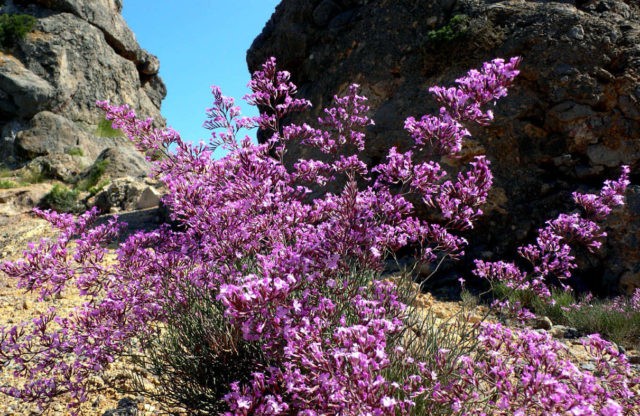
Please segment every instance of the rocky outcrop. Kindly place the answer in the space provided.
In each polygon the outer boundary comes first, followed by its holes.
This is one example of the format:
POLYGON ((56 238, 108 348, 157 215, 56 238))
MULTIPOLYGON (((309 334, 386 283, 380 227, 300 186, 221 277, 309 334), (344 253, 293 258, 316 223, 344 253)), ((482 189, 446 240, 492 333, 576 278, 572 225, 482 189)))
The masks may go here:
MULTIPOLYGON (((438 106, 426 89, 432 84, 448 85, 468 70, 494 57, 522 56, 521 74, 509 96, 495 107, 496 122, 488 128, 472 128, 473 138, 463 150, 462 164, 478 153, 487 153, 495 175, 494 202, 470 238, 469 258, 514 258, 516 245, 533 241, 536 229, 560 212, 574 209, 570 201, 570 192, 595 190, 604 179, 618 177, 620 164, 631 164, 633 185, 628 206, 608 223, 609 235, 605 250, 596 257, 578 254, 583 271, 581 283, 612 293, 621 277, 638 275, 640 260, 640 208, 637 203, 640 154, 640 7, 635 0, 409 0, 314 0, 305 2, 283 0, 246 56, 250 70, 256 70, 267 57, 276 56, 280 67, 290 71, 301 95, 313 101, 316 116, 335 93, 344 93, 349 83, 358 83, 369 100, 376 125, 369 131, 365 158, 372 164, 381 160, 391 146, 406 146, 409 139, 403 128, 404 118, 434 112, 438 106)), ((289 151, 291 161, 310 153, 300 148, 289 151)), ((625 277, 625 285, 640 281, 625 277)), ((449 160, 451 171, 460 165, 449 160)))
POLYGON ((46 174, 53 172, 52 178, 73 182, 104 152, 122 158, 110 164, 120 170, 111 169, 115 176, 145 176, 149 165, 125 138, 103 134, 98 127, 104 119, 103 114, 95 105, 97 100, 109 100, 113 102, 130 104, 141 117, 153 117, 158 125, 165 123, 160 113, 161 102, 167 91, 158 75, 159 65, 158 59, 141 48, 120 14, 122 7, 122 0, 5 0, 0 8, 0 13, 24 13, 38 18, 34 29, 11 47, 0 50, 0 163, 13 168, 35 163, 46 174), (58 166, 54 170, 47 166, 58 166))
MULTIPOLYGON (((36 205, 51 191, 53 185, 45 183, 41 183, 26 187, 22 187, 7 189, 0 189, 0 216, 12 217, 17 215, 31 212, 36 205)), ((0 222, 0 227, 3 225, 0 222)))
POLYGON ((157 208, 160 206, 160 194, 154 184, 143 183, 131 177, 123 177, 115 180, 103 190, 97 194, 89 201, 89 205, 98 207, 102 213, 110 213, 157 208))

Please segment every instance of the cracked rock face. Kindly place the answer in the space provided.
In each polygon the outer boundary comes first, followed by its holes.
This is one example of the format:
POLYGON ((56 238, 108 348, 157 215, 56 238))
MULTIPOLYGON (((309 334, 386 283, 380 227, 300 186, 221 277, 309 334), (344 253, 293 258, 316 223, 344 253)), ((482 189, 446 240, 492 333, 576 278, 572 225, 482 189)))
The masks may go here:
POLYGON ((89 165, 107 148, 117 148, 119 152, 136 161, 130 176, 144 176, 146 168, 138 169, 146 164, 143 157, 123 138, 103 138, 96 135, 98 125, 104 118, 102 112, 95 105, 96 100, 107 100, 119 104, 130 104, 139 116, 155 118, 158 127, 164 124, 160 111, 161 100, 166 96, 166 88, 158 75, 159 60, 141 48, 120 13, 122 8, 122 0, 5 0, 0 13, 27 13, 37 18, 36 27, 13 47, 0 52, 0 162, 11 167, 19 167, 36 158, 56 158, 73 148, 80 148, 83 154, 81 164, 89 165))
MULTIPOLYGON (((640 161, 640 5, 634 0, 324 0, 299 1, 283 0, 246 55, 249 69, 254 72, 267 57, 276 56, 280 67, 291 72, 300 94, 314 103, 314 117, 328 104, 334 94, 343 94, 350 83, 358 83, 369 100, 376 125, 370 129, 364 159, 373 164, 380 161, 391 146, 407 146, 409 138, 402 128, 405 117, 433 113, 438 107, 426 89, 433 84, 449 85, 469 69, 495 57, 522 56, 521 73, 508 97, 497 103, 495 124, 487 128, 472 127, 473 140, 464 147, 461 163, 447 162, 452 173, 478 153, 488 154, 495 176, 493 202, 486 209, 487 214, 469 237, 471 245, 460 270, 468 270, 471 258, 514 259, 516 246, 534 241, 537 229, 559 213, 575 209, 570 200, 571 191, 595 191, 606 178, 617 178, 620 164, 631 164, 632 182, 627 205, 606 224, 608 238, 603 251, 595 257, 577 253, 583 271, 578 286, 610 293, 640 284, 640 280, 627 277, 640 274, 640 208, 638 204, 640 161), (452 26, 452 39, 434 39, 428 34, 450 25, 455 15, 464 15, 464 23, 452 26), (624 285, 617 285, 623 275, 624 285)), ((289 151, 290 162, 310 154, 307 149, 297 148, 289 151)))

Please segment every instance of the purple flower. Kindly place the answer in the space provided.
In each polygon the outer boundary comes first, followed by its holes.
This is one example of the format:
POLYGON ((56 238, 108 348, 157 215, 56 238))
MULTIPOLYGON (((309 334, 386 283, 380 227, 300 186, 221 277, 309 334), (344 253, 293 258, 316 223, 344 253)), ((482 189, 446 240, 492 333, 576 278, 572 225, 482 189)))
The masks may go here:
MULTIPOLYGON (((426 148, 455 157, 468 133, 466 122, 489 123, 493 116, 487 107, 503 96, 516 75, 519 59, 495 60, 457 80, 454 88, 435 87, 431 90, 443 106, 439 114, 407 119, 405 126, 416 144, 405 153, 392 148, 383 163, 370 168, 361 157, 370 121, 366 101, 354 84, 314 123, 286 125, 289 114, 309 109, 310 102, 294 97, 296 89, 287 71, 278 71, 272 57, 253 75, 247 100, 263 110, 257 118, 242 117, 234 101, 215 87, 205 126, 213 130, 209 144, 194 145, 182 140, 176 131, 154 129, 151 120, 139 121, 129 107, 98 103, 115 128, 121 129, 154 164, 154 174, 169 190, 163 199, 176 226, 137 233, 118 244, 114 259, 108 259, 107 246, 117 241, 122 225, 116 220, 94 227, 95 211, 76 218, 51 212, 38 213, 61 231, 57 238, 32 245, 20 261, 4 264, 1 269, 28 290, 38 291, 43 298, 73 287, 87 301, 67 316, 52 308, 31 321, 0 329, 0 360, 16 367, 16 385, 0 387, 4 393, 45 406, 58 396, 69 394, 72 407, 88 399, 89 378, 135 346, 134 338, 143 341, 159 336, 157 328, 175 318, 176 305, 187 305, 191 295, 184 287, 198 288, 224 310, 224 317, 244 339, 258 343, 269 361, 258 365, 248 381, 231 383, 224 398, 230 415, 408 414, 425 397, 432 401, 426 407, 447 403, 462 414, 481 414, 486 407, 503 412, 567 412, 579 405, 610 412, 629 409, 633 399, 625 360, 600 339, 591 339, 588 344, 605 376, 584 374, 562 358, 562 348, 544 335, 486 324, 478 340, 482 346, 478 356, 465 356, 451 364, 454 377, 445 379, 439 372, 447 362, 449 351, 437 351, 438 368, 431 368, 400 345, 408 313, 395 284, 379 278, 386 257, 405 247, 417 247, 416 258, 425 263, 462 256, 467 241, 457 233, 472 228, 493 182, 488 160, 480 155, 453 179, 435 161, 423 160, 426 148), (303 159, 284 163, 290 145, 310 146, 326 154, 326 160, 303 159), (262 145, 239 135, 241 130, 258 126, 268 138, 262 145), (230 151, 224 158, 212 160, 213 148, 221 145, 230 151), (430 220, 417 216, 417 203, 433 213, 430 220), (406 374, 401 380, 392 377, 399 365, 406 374)), ((628 179, 623 178, 607 183, 598 197, 576 196, 590 217, 566 215, 548 223, 536 244, 521 250, 534 264, 534 273, 523 273, 512 264, 478 262, 478 275, 509 280, 512 286, 544 287, 544 274, 566 275, 574 266, 566 244, 575 241, 595 249, 602 234, 594 222, 620 201, 628 179)))

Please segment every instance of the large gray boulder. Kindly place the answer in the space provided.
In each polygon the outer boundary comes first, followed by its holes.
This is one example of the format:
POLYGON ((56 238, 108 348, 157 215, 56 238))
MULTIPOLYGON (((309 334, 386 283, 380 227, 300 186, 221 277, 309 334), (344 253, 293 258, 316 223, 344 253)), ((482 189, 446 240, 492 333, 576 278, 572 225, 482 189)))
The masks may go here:
MULTIPOLYGON (((369 132, 365 158, 372 164, 379 162, 391 146, 405 147, 410 139, 403 129, 404 118, 434 112, 438 106, 426 89, 433 84, 448 85, 468 70, 496 57, 522 56, 521 74, 508 96, 495 107, 496 122, 488 128, 472 127, 473 139, 466 144, 461 161, 447 161, 452 172, 477 154, 487 153, 496 177, 491 209, 469 237, 471 244, 463 270, 469 270, 471 258, 515 258, 515 246, 535 240, 535 230, 560 212, 574 209, 570 201, 571 191, 594 191, 606 178, 617 178, 620 164, 631 164, 633 188, 629 198, 637 200, 640 160, 640 4, 635 0, 564 0, 560 1, 472 0, 406 0, 384 1, 354 0, 284 0, 247 53, 248 68, 255 71, 268 56, 276 56, 280 67, 291 72, 302 96, 314 102, 312 121, 336 94, 344 93, 351 82, 361 84, 363 93, 368 96, 376 124, 369 132), (449 27, 451 36, 434 36, 437 30, 449 27)), ((640 273, 640 215, 638 203, 633 202, 608 223, 609 235, 605 249, 598 257, 579 254, 583 285, 613 292, 621 276, 640 273)), ((288 163, 313 153, 300 147, 288 151, 288 163)))
POLYGON ((93 143, 91 136, 64 116, 47 111, 43 111, 38 113, 30 119, 26 129, 17 132, 14 144, 15 151, 19 157, 26 159, 33 159, 35 157, 67 152, 74 148, 81 148, 83 153, 95 154, 100 146, 93 143))
POLYGON ((157 188, 147 183, 140 182, 137 178, 123 177, 115 180, 98 193, 88 201, 89 205, 98 207, 101 213, 110 213, 155 208, 160 207, 161 196, 157 188))
MULTIPOLYGON (((80 18, 94 26, 104 33, 105 39, 116 52, 137 63, 144 64, 146 60, 152 67, 154 59, 150 55, 140 48, 133 33, 129 28, 120 13, 122 9, 122 0, 117 0, 37 0, 34 2, 46 8, 69 13, 80 18)), ((157 67, 156 71, 151 74, 157 73, 157 67)))
POLYGON ((0 112, 14 114, 20 117, 27 118, 34 115, 40 110, 50 106, 55 94, 55 89, 50 83, 25 67, 24 64, 13 56, 0 53, 0 112))
MULTIPOLYGON (((154 117, 157 126, 165 125, 159 109, 167 89, 158 75, 159 60, 141 48, 121 15, 122 4, 121 0, 41 0, 31 1, 5 0, 0 13, 26 13, 38 18, 34 30, 12 47, 0 51, 0 163, 10 167, 19 167, 35 161, 43 166, 58 166, 50 172, 64 172, 60 164, 73 152, 73 163, 88 169, 104 151, 114 149, 112 156, 122 156, 114 165, 120 166, 117 174, 128 176, 144 176, 148 170, 148 164, 126 138, 100 135, 97 127, 104 119, 102 111, 96 108, 96 100, 107 100, 119 104, 128 103, 142 117, 154 117), (132 163, 130 173, 126 165, 132 163)), ((73 181, 73 177, 61 173, 55 178, 73 181)), ((69 172, 77 174, 75 165, 69 172)))
POLYGON ((114 146, 105 149, 96 159, 96 164, 100 164, 101 162, 105 162, 105 175, 112 178, 118 178, 127 176, 142 179, 146 177, 151 168, 151 164, 138 153, 128 151, 126 147, 114 146))
POLYGON ((0 218, 4 216, 10 217, 31 212, 53 187, 53 185, 46 183, 41 183, 30 186, 5 189, 0 189, 0 218))

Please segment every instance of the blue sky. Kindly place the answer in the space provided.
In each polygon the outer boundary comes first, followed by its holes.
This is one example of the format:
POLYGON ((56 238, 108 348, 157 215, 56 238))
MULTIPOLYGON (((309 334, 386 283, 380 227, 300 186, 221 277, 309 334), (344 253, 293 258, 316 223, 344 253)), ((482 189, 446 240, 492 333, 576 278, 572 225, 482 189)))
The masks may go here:
POLYGON ((162 113, 167 120, 167 124, 179 132, 183 138, 195 142, 209 137, 209 131, 202 128, 206 108, 210 107, 212 102, 210 87, 215 84, 221 87, 224 95, 234 97, 246 116, 257 114, 253 107, 246 106, 240 98, 248 92, 246 85, 250 75, 246 66, 246 51, 267 22, 280 0, 185 0, 181 1, 169 0, 124 0, 123 15, 142 47, 160 59, 160 74, 169 91, 162 105, 162 113))

